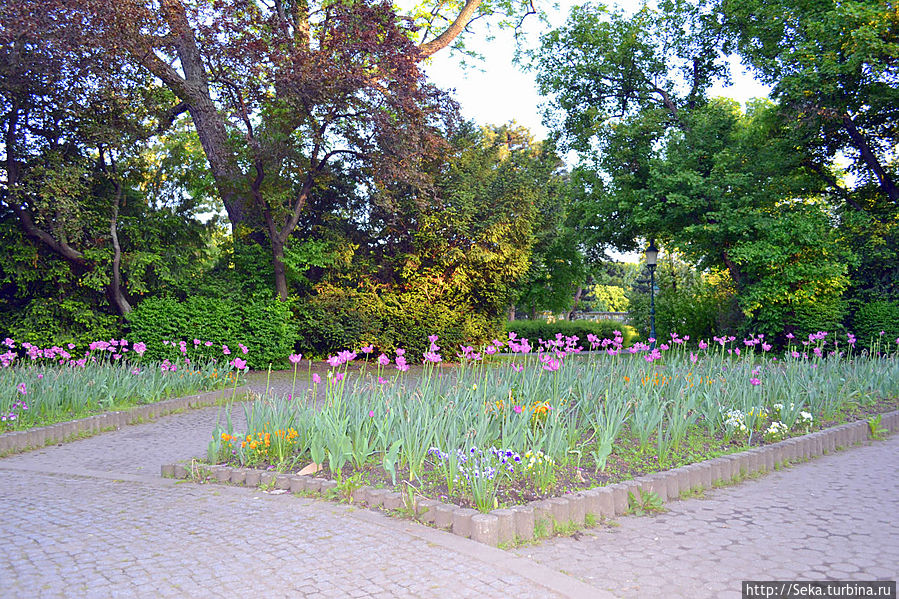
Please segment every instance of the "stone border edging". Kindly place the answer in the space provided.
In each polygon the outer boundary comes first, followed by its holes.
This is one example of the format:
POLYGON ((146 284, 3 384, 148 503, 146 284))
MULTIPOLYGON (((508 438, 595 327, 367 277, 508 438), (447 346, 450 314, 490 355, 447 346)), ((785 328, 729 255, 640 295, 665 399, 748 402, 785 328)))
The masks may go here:
POLYGON ((0 434, 0 457, 12 454, 41 448, 47 445, 65 442, 83 434, 90 436, 111 429, 117 429, 125 425, 134 424, 183 410, 216 404, 229 395, 242 396, 249 391, 249 387, 242 386, 235 389, 231 388, 212 391, 135 406, 124 411, 103 413, 85 418, 22 431, 16 431, 0 434))
MULTIPOLYGON (((605 486, 484 513, 431 499, 415 499, 414 512, 421 521, 466 538, 492 546, 534 539, 537 528, 552 531, 554 525, 584 527, 588 514, 597 519, 625 515, 629 510, 629 493, 638 494, 640 490, 657 494, 663 502, 679 499, 682 492, 711 489, 718 483, 774 470, 776 466, 809 459, 867 441, 869 437, 868 420, 860 420, 776 443, 605 486)), ((334 480, 253 469, 203 465, 204 469, 218 482, 253 487, 261 485, 294 493, 325 494, 338 486, 334 480)), ((406 507, 403 493, 365 486, 354 490, 351 495, 355 504, 394 510, 406 507)), ((186 479, 195 474, 185 464, 166 464, 161 467, 162 477, 186 479)), ((882 415, 881 426, 891 433, 899 432, 899 410, 882 415)))

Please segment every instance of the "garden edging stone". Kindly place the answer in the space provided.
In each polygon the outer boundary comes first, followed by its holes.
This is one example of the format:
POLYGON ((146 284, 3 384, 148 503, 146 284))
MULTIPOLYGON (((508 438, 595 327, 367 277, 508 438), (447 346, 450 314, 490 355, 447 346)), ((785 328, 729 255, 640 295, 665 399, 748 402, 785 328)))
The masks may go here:
MULTIPOLYGON (((598 520, 626 514, 630 509, 628 493, 638 496, 641 490, 656 493, 663 502, 675 501, 684 491, 712 488, 715 483, 728 484, 772 471, 787 464, 803 461, 866 442, 870 439, 868 421, 858 421, 737 453, 605 486, 484 513, 431 499, 416 499, 414 510, 420 520, 463 537, 488 545, 495 546, 533 539, 539 527, 541 534, 552 534, 554 527, 584 526, 587 514, 598 520)), ((269 485, 295 493, 311 491, 324 494, 337 487, 336 481, 308 476, 293 476, 247 468, 212 467, 207 469, 213 480, 251 487, 269 485)), ((405 505, 402 493, 362 486, 352 492, 354 503, 391 510, 401 509, 405 505)), ((161 469, 162 476, 187 479, 199 472, 182 464, 164 464, 161 469)), ((881 415, 881 426, 890 433, 899 432, 899 410, 881 415)))
POLYGON ((124 411, 109 412, 84 418, 31 429, 24 431, 14 431, 0 434, 0 457, 12 454, 39 449, 47 445, 69 442, 80 436, 92 436, 108 430, 118 429, 128 424, 137 424, 142 421, 184 410, 188 407, 195 408, 218 404, 229 395, 244 397, 249 391, 249 387, 238 387, 205 392, 184 397, 174 398, 148 404, 136 406, 124 411))

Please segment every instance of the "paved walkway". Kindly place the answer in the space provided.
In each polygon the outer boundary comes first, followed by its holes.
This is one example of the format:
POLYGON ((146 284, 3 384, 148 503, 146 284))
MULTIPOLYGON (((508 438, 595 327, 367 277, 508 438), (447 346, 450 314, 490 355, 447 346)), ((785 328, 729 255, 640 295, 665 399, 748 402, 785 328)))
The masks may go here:
POLYGON ((899 511, 899 438, 829 456, 695 500, 675 502, 668 513, 654 518, 622 518, 619 526, 593 529, 574 538, 554 539, 508 552, 486 547, 450 534, 349 506, 228 486, 179 483, 158 477, 161 464, 203 454, 219 409, 211 408, 172 416, 91 438, 0 460, 0 540, 0 597, 204 597, 254 595, 281 597, 738 597, 742 579, 897 579, 899 552, 895 516, 899 511))

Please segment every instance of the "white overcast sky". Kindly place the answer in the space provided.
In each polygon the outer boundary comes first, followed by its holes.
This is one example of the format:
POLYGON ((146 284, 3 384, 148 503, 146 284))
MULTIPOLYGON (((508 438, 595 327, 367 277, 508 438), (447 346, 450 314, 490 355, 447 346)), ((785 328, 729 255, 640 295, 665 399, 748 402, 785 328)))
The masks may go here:
MULTIPOLYGON (((541 104, 546 100, 537 93, 533 74, 523 70, 514 64, 515 42, 511 31, 498 31, 494 40, 487 42, 483 30, 475 30, 466 41, 466 45, 486 57, 467 69, 461 65, 460 56, 447 51, 438 52, 425 67, 429 79, 441 89, 454 90, 454 97, 460 103, 463 116, 482 125, 501 125, 512 120, 529 128, 538 139, 546 137, 547 131, 543 126, 541 104)), ((735 57, 732 64, 733 85, 726 88, 718 86, 712 90, 712 95, 729 97, 742 102, 767 95, 768 88, 755 81, 746 72, 735 57)), ((582 4, 582 0, 561 0, 558 9, 546 9, 552 27, 558 27, 564 24, 571 6, 582 4)), ((526 28, 528 35, 524 37, 529 45, 536 46, 539 34, 548 30, 547 26, 530 16, 526 28)), ((636 0, 625 0, 617 3, 628 12, 636 10, 642 3, 636 0)))

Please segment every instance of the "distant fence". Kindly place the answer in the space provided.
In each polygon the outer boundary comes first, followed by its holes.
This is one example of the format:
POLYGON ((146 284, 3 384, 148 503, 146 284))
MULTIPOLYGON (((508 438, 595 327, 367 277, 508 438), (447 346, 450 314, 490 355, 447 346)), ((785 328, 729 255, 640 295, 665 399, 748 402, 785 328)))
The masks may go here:
POLYGON ((573 316, 575 320, 589 320, 593 321, 602 320, 612 320, 627 323, 629 320, 629 312, 604 312, 592 311, 590 312, 575 312, 573 316))

